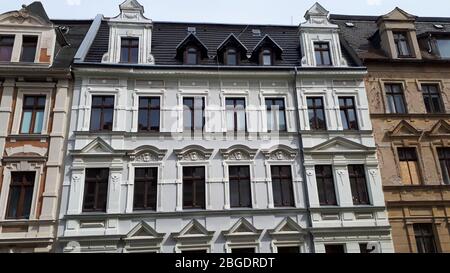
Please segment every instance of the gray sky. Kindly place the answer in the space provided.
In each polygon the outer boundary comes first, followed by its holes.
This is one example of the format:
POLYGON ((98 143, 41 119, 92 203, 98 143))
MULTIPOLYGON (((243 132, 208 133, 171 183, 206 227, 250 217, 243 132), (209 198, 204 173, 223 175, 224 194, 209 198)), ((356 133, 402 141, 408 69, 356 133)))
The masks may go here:
MULTIPOLYGON (((317 0, 184 0, 139 0, 145 8, 145 15, 153 20, 162 21, 205 22, 261 24, 279 24, 288 25, 292 23, 296 25, 303 21, 303 16, 306 10, 314 4, 317 0)), ((332 13, 341 14, 378 15, 385 14, 397 6, 414 15, 425 16, 450 17, 450 0, 320 0, 321 4, 332 13)), ((41 0, 50 17, 54 19, 78 19, 93 18, 96 14, 101 13, 108 17, 118 15, 118 5, 124 0, 41 0)), ((22 4, 29 4, 34 0, 1 0, 0 13, 19 9, 22 4)))

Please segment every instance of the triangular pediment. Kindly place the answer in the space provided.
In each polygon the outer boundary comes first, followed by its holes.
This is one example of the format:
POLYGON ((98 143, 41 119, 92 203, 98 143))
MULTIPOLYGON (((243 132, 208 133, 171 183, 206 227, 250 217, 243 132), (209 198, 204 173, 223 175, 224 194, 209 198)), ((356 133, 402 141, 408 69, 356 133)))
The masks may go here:
POLYGON ((12 25, 33 26, 53 26, 52 22, 49 20, 47 15, 41 3, 39 2, 35 2, 27 6, 22 4, 22 9, 5 13, 0 15, 0 25, 12 25))
POLYGON ((304 234, 305 230, 295 221, 290 217, 288 217, 282 220, 280 224, 278 224, 276 228, 268 232, 273 236, 280 235, 293 235, 304 234))
POLYGON ((133 238, 162 238, 163 236, 164 235, 159 233, 146 223, 145 222, 141 222, 135 226, 126 236, 128 239, 133 238))
POLYGON ((140 10, 144 11, 144 8, 138 1, 134 0, 127 0, 120 4, 119 6, 121 10, 140 10))
POLYGON ((107 143, 102 139, 102 138, 98 137, 86 146, 81 150, 81 153, 86 154, 107 154, 114 153, 114 149, 107 143))
POLYGON ((183 228, 177 237, 181 237, 198 236, 207 236, 211 235, 211 232, 210 232, 201 224, 196 220, 194 219, 185 227, 183 228))
POLYGON ((134 0, 127 0, 123 2, 123 3, 119 5, 120 13, 119 15, 115 17, 110 19, 110 22, 119 23, 128 23, 128 22, 148 24, 152 24, 152 21, 144 16, 144 6, 141 5, 138 1, 134 0))
POLYGON ((312 16, 328 16, 329 12, 329 11, 325 9, 322 5, 317 2, 305 13, 305 19, 308 20, 312 16))
POLYGON ((198 36, 193 33, 190 33, 177 45, 176 49, 177 53, 175 57, 175 58, 180 59, 182 59, 184 54, 185 49, 189 46, 195 46, 200 52, 202 58, 207 58, 208 56, 208 49, 204 43, 200 40, 198 36))
POLYGON ((248 50, 246 46, 232 33, 218 46, 217 51, 219 53, 223 52, 228 46, 230 46, 237 47, 245 56, 245 54, 248 50))
POLYGON ((257 44, 254 48, 252 52, 251 58, 253 59, 258 58, 259 54, 262 49, 267 47, 272 49, 277 59, 281 59, 283 51, 283 49, 273 38, 266 34, 257 44))
POLYGON ((406 121, 402 120, 393 130, 389 131, 389 135, 392 137, 402 137, 400 138, 409 137, 419 137, 421 134, 421 132, 419 131, 414 127, 406 121))
POLYGON ((241 218, 229 231, 228 233, 231 235, 234 234, 258 234, 259 232, 253 225, 244 218, 241 218))
POLYGON ((450 136, 450 124, 444 120, 439 120, 432 128, 428 133, 429 136, 450 136))
POLYGON ((397 7, 395 9, 388 13, 384 15, 380 16, 379 21, 381 18, 381 20, 400 21, 414 21, 416 18, 416 16, 412 15, 401 9, 397 7))
POLYGON ((311 148, 305 148, 305 152, 312 153, 348 153, 369 152, 374 152, 375 148, 368 147, 363 145, 341 137, 337 137, 311 148))

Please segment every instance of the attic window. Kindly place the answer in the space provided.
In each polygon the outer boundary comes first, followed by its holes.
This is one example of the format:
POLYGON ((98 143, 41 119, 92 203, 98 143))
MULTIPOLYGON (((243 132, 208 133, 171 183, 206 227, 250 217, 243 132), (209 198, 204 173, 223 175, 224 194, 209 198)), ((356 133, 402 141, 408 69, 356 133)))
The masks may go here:
POLYGON ((354 23, 350 22, 346 22, 345 25, 350 28, 355 27, 354 23))
POLYGON ((444 27, 444 26, 440 24, 436 24, 433 26, 437 29, 443 29, 444 27))
POLYGON ((196 34, 196 27, 188 27, 187 32, 188 30, 188 33, 196 34))
POLYGON ((261 30, 259 29, 252 29, 252 33, 254 37, 258 37, 261 36, 261 30))

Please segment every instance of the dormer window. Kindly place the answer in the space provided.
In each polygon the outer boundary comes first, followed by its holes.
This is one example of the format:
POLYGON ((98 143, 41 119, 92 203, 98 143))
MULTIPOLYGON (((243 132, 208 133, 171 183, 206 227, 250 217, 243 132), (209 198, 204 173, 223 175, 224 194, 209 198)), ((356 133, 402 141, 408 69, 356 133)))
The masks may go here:
POLYGON ((394 36, 394 40, 398 55, 399 58, 405 58, 412 57, 411 47, 410 46, 407 34, 407 32, 394 32, 393 35, 394 36))
POLYGON ((20 61, 23 62, 34 62, 36 57, 36 53, 37 47, 38 37, 36 36, 23 36, 22 49, 20 61))
POLYGON ((0 36, 0 61, 5 62, 10 62, 11 60, 13 49, 15 36, 11 35, 6 35, 4 36, 0 36))
POLYGON ((440 57, 443 58, 450 58, 450 39, 439 39, 436 41, 440 57))
POLYGON ((121 39, 121 63, 138 63, 139 51, 139 38, 131 37, 125 37, 121 39))
POLYGON ((188 47, 186 51, 186 53, 185 64, 192 65, 197 65, 198 63, 198 52, 197 48, 193 47, 188 47))
POLYGON ((264 66, 269 66, 273 65, 272 51, 269 49, 264 49, 261 54, 261 64, 264 66))
POLYGON ((228 49, 225 54, 226 55, 224 59, 226 60, 226 65, 230 65, 234 66, 238 64, 238 55, 236 49, 232 48, 230 49, 228 49))
POLYGON ((332 64, 331 56, 330 51, 330 47, 328 42, 315 42, 314 44, 314 48, 316 63, 317 66, 331 66, 332 64))

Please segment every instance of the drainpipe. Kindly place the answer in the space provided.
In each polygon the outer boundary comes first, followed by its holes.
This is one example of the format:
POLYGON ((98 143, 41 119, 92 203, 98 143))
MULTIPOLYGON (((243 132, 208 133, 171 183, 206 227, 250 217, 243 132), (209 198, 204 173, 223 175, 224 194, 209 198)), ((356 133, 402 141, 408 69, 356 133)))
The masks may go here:
POLYGON ((297 123, 298 131, 297 129, 299 143, 300 155, 302 170, 303 187, 305 204, 306 206, 306 210, 308 215, 307 219, 308 227, 308 231, 310 243, 311 252, 315 254, 315 248, 313 236, 310 230, 312 227, 312 219, 311 214, 309 197, 308 190, 307 179, 305 165, 304 148, 302 135, 300 131, 301 125, 299 110, 300 104, 298 100, 297 80, 298 72, 298 68, 296 65, 294 68, 294 99, 296 106, 296 115, 297 123))

